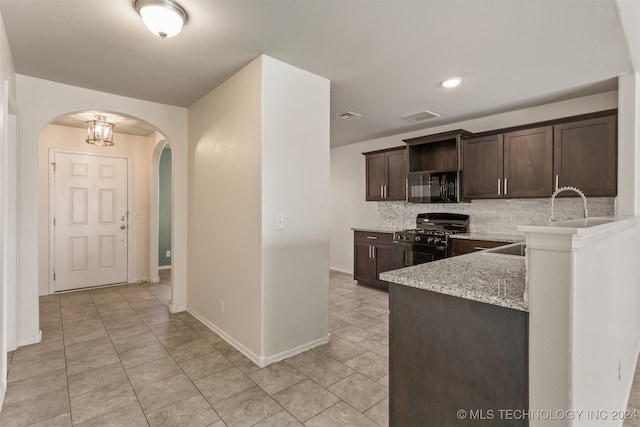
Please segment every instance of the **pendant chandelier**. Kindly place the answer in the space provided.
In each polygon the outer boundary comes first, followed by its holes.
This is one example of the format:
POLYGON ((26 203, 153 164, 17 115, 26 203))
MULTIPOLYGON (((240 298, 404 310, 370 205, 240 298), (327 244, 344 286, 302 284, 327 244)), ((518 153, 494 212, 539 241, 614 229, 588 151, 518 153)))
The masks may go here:
POLYGON ((99 146, 110 146, 114 145, 113 140, 113 132, 114 124, 106 122, 106 117, 98 115, 96 115, 94 120, 87 121, 87 136, 86 143, 99 146))

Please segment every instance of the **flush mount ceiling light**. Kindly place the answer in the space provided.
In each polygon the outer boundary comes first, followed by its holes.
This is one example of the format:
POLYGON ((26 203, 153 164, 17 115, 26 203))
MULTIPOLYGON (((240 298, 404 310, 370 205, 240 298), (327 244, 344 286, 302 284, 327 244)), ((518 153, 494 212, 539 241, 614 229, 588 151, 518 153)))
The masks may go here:
POLYGON ((187 14, 178 4, 171 0, 135 0, 135 8, 142 18, 147 28, 153 33, 163 39, 173 37, 179 33, 184 25, 187 21, 187 14))
POLYGON ((454 77, 445 80, 441 82, 441 86, 445 88, 452 88, 456 87, 461 83, 462 79, 458 77, 454 77))
POLYGON ((114 145, 113 140, 113 132, 114 124, 106 122, 106 117, 98 115, 96 115, 94 120, 90 121, 87 121, 87 136, 86 143, 101 146, 110 146, 114 145))

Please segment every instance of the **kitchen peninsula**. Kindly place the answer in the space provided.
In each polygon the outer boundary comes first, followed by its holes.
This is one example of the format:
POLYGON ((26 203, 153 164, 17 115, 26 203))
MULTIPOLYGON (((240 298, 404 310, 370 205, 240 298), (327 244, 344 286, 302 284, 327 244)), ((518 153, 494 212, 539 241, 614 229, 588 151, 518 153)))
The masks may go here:
POLYGON ((525 259, 520 256, 495 254, 484 251, 382 273, 381 278, 389 282, 390 309, 390 426, 419 425, 445 426, 450 425, 478 425, 480 419, 483 425, 527 425, 514 419, 506 423, 498 418, 488 419, 502 409, 527 410, 527 325, 528 319, 527 306, 522 299, 525 288, 525 259), (462 417, 460 410, 477 411, 462 417))
POLYGON ((520 226, 519 231, 525 233, 527 257, 480 252, 383 273, 380 278, 390 282, 390 425, 496 425, 571 426, 570 420, 505 419, 503 410, 578 410, 588 408, 625 409, 640 344, 637 325, 640 317, 635 308, 640 295, 639 242, 640 230, 637 218, 589 218, 520 226), (529 294, 528 305, 523 298, 527 280, 529 294))

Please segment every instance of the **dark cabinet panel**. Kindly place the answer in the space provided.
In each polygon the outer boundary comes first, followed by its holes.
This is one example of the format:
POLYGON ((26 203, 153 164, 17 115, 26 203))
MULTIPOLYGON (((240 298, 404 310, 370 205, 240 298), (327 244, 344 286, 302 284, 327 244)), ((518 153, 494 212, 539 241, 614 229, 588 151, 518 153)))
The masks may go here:
POLYGON ((366 157, 366 201, 383 201, 406 200, 406 147, 398 147, 392 149, 363 153, 366 157))
POLYGON ((463 154, 463 199, 547 197, 551 195, 552 187, 553 135, 552 127, 543 127, 502 134, 497 134, 465 140, 463 154))
POLYGON ((389 289, 390 304, 389 365, 389 425, 393 427, 416 426, 528 426, 528 420, 501 417, 499 410, 528 411, 528 313, 520 311, 391 283, 389 289), (460 410, 475 411, 464 418, 458 416, 460 410))
POLYGON ((379 273, 404 267, 404 249, 399 245, 392 243, 392 233, 381 233, 354 231, 354 280, 357 280, 360 284, 374 287, 386 290, 388 287, 388 283, 379 279, 379 273))
POLYGON ((463 179, 463 199, 497 198, 501 196, 502 192, 503 162, 503 135, 499 134, 465 140, 463 146, 463 165, 464 169, 462 173, 463 179))
POLYGON ((504 134, 504 196, 510 198, 549 197, 553 191, 552 185, 553 165, 553 131, 551 126, 542 128, 530 129, 504 134))
POLYGON ((509 242, 491 241, 468 239, 460 239, 454 238, 450 240, 451 244, 451 255, 454 256, 462 255, 480 251, 487 249, 506 245, 510 244, 509 242))
POLYGON ((377 279, 375 261, 371 255, 372 253, 371 244, 367 242, 354 241, 354 279, 359 281, 370 282, 377 279))
POLYGON ((376 270, 377 276, 381 273, 404 267, 404 250, 401 245, 392 244, 390 245, 379 245, 375 247, 376 270))
POLYGON ((385 200, 406 200, 406 149, 405 149, 388 152, 386 157, 387 161, 387 187, 385 196, 385 200))
POLYGON ((378 201, 383 199, 384 184, 386 184, 387 164, 387 153, 379 153, 366 156, 366 201, 378 201))
POLYGON ((557 177, 557 186, 573 186, 579 188, 588 196, 608 196, 612 197, 617 195, 617 116, 590 119, 554 126, 554 173, 557 177))

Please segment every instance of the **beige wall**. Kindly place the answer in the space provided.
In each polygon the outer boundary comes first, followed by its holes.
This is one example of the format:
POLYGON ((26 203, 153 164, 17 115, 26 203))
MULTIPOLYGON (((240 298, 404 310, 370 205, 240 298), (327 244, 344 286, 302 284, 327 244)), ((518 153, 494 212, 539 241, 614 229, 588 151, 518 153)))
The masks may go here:
POLYGON ((39 234, 38 255, 39 291, 41 296, 49 293, 50 274, 49 257, 50 237, 49 212, 46 208, 49 204, 49 177, 50 173, 49 156, 51 150, 71 152, 77 152, 128 157, 131 159, 131 199, 133 203, 129 208, 129 221, 130 231, 129 240, 130 262, 128 276, 130 282, 149 280, 150 202, 150 176, 152 153, 155 143, 155 133, 147 137, 114 133, 114 147, 97 147, 85 143, 86 130, 82 129, 49 124, 45 126, 40 134, 38 152, 39 205, 44 208, 39 210, 38 225, 43 232, 39 234), (142 214, 142 218, 136 218, 136 213, 142 214))
POLYGON ((195 104, 189 109, 190 149, 189 237, 189 310, 256 363, 262 366, 325 342, 328 334, 328 256, 329 84, 327 80, 268 57, 262 55, 195 104), (284 229, 276 230, 276 214, 284 215, 284 229), (225 313, 219 311, 220 300, 224 300, 225 313))
POLYGON ((31 344, 40 341, 38 304, 40 252, 40 236, 49 229, 40 230, 40 209, 46 209, 47 205, 41 206, 39 198, 39 140, 42 129, 56 117, 73 112, 99 109, 133 117, 155 127, 173 146, 174 183, 175 193, 173 219, 174 230, 173 267, 172 271, 173 291, 170 308, 173 312, 186 309, 187 263, 186 237, 187 233, 186 203, 187 185, 187 109, 130 98, 20 75, 16 76, 19 110, 18 130, 19 142, 18 171, 18 209, 19 213, 18 232, 19 245, 18 249, 17 338, 17 345, 31 344))
POLYGON ((261 353, 262 282, 261 229, 261 90, 261 59, 257 59, 244 68, 189 108, 189 289, 187 302, 190 311, 205 321, 237 347, 251 356, 258 357, 261 353), (219 300, 224 300, 225 314, 219 312, 219 300))
POLYGON ((16 338, 16 309, 17 241, 17 223, 16 204, 17 190, 15 185, 17 173, 16 109, 16 76, 11 53, 2 17, 0 16, 0 168, 0 408, 3 402, 7 385, 7 351, 15 348, 16 338))
POLYGON ((268 57, 263 57, 263 119, 262 186, 263 306, 263 356, 270 361, 317 344, 328 337, 328 299, 329 185, 329 81, 325 79, 268 57), (276 217, 280 213, 284 219, 284 229, 276 230, 276 217))
MULTIPOLYGON (((473 132, 479 132, 531 123, 616 108, 618 105, 617 92, 610 92, 601 94, 509 112, 432 128, 363 142, 331 149, 331 233, 330 262, 331 268, 341 271, 353 272, 353 234, 351 227, 379 225, 378 202, 365 202, 365 164, 363 152, 404 145, 403 139, 458 129, 463 129, 473 132)), ((481 203, 475 204, 471 203, 466 213, 470 214, 472 222, 475 208, 480 212, 486 206, 481 203)), ((527 211, 518 212, 518 220, 526 216, 527 211)), ((498 203, 510 203, 505 200, 498 203)))

